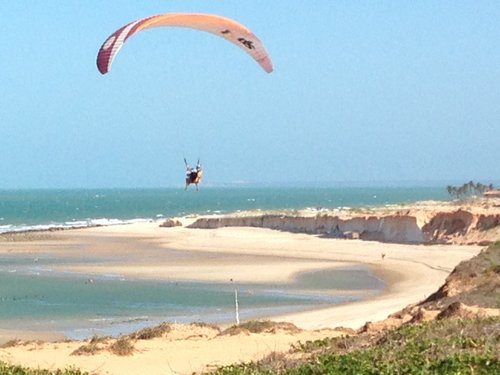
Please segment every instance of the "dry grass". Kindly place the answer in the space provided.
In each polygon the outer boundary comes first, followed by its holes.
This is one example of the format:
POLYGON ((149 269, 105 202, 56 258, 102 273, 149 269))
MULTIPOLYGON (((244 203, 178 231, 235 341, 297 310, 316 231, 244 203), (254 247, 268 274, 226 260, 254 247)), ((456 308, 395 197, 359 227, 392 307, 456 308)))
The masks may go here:
POLYGON ((81 346, 72 352, 71 355, 78 356, 82 356, 86 355, 87 356, 94 355, 101 351, 103 349, 94 343, 90 343, 81 346))
POLYGON ((133 333, 127 336, 133 340, 147 340, 155 338, 161 337, 165 334, 171 331, 171 325, 168 323, 162 323, 154 327, 149 327, 133 333))
POLYGON ((110 345, 108 347, 107 345, 110 339, 109 337, 101 337, 95 336, 86 344, 81 346, 71 353, 71 355, 79 356, 84 355, 94 355, 103 351, 108 350, 116 355, 123 356, 128 356, 133 354, 134 347, 131 341, 130 337, 125 336, 118 339, 110 345))
POLYGON ((292 333, 298 333, 302 331, 297 327, 291 323, 285 322, 273 322, 268 320, 262 321, 252 320, 236 326, 236 325, 230 327, 220 333, 220 335, 231 335, 231 336, 240 334, 261 333, 275 333, 279 331, 284 331, 292 333))
POLYGON ((123 337, 118 339, 109 347, 109 350, 114 354, 120 356, 129 356, 133 354, 134 350, 134 346, 131 342, 131 340, 127 337, 123 337))
POLYGON ((14 347, 19 345, 23 343, 23 341, 22 340, 14 339, 15 340, 10 340, 2 345, 0 345, 0 348, 5 348, 14 347))
POLYGON ((84 355, 94 355, 98 353, 103 350, 104 350, 104 346, 103 345, 107 343, 109 339, 109 337, 107 337, 93 336, 89 342, 89 343, 81 346, 72 352, 71 355, 79 356, 84 355))
POLYGON ((219 332, 221 331, 220 327, 218 325, 209 323, 201 322, 192 322, 190 325, 194 327, 205 328, 211 329, 219 332))

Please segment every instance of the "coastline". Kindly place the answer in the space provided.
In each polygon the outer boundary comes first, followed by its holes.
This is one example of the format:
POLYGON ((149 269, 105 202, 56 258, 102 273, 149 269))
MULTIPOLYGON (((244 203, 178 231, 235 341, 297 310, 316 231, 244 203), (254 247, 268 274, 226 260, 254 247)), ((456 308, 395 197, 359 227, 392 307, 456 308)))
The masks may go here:
POLYGON ((331 239, 307 234, 283 232, 269 229, 245 227, 232 227, 204 230, 184 227, 163 228, 154 222, 61 231, 56 233, 41 233, 41 240, 33 239, 26 243, 16 242, 5 246, 0 242, 0 253, 8 249, 10 255, 19 252, 32 254, 33 258, 44 256, 65 258, 65 263, 53 266, 56 271, 88 275, 111 274, 134 279, 185 282, 218 283, 231 281, 236 283, 287 285, 305 273, 329 270, 337 268, 362 266, 366 267, 386 284, 386 288, 380 293, 340 290, 339 294, 362 294, 362 300, 298 313, 282 314, 270 318, 292 322, 303 329, 317 329, 338 327, 356 328, 367 321, 381 319, 410 303, 417 302, 437 289, 458 262, 471 257, 479 251, 480 246, 473 246, 392 244, 370 241, 331 239), (89 262, 89 256, 107 260, 103 263, 89 262), (369 314, 366 307, 375 303, 380 305, 369 314))
POLYGON ((137 342, 138 350, 133 356, 124 358, 104 353, 83 357, 70 355, 83 341, 63 342, 57 334, 41 332, 39 337, 31 332, 0 330, 0 342, 12 339, 39 339, 56 342, 36 343, 17 345, 0 350, 0 360, 34 367, 64 368, 72 365, 90 372, 132 374, 148 361, 147 373, 189 373, 203 370, 210 366, 257 359, 269 353, 271 348, 284 351, 293 343, 341 334, 335 327, 357 329, 367 322, 379 321, 409 305, 419 302, 437 290, 457 264, 472 257, 482 249, 480 245, 391 243, 356 239, 339 239, 321 235, 254 227, 228 226, 210 229, 191 228, 197 217, 176 218, 183 226, 163 227, 156 221, 49 232, 41 232, 27 240, 0 241, 0 254, 49 254, 66 257, 68 261, 57 270, 88 274, 105 272, 134 278, 208 282, 234 280, 241 282, 287 284, 304 273, 325 270, 340 266, 362 265, 387 284, 382 293, 367 296, 361 300, 302 312, 268 316, 274 321, 291 322, 304 331, 300 333, 255 334, 226 337, 203 333, 190 326, 177 326, 174 333, 190 331, 178 339, 174 334, 145 343, 137 342), (80 261, 89 255, 114 259, 100 265, 90 264, 80 261), (137 252, 136 244, 142 244, 141 253, 137 252))

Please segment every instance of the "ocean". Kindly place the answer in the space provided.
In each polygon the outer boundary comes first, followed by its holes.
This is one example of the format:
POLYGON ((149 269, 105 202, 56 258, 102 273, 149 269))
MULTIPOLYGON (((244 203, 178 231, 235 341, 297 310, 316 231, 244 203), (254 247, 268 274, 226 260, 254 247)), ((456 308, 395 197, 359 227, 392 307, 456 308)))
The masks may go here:
POLYGON ((200 191, 177 189, 109 189, 35 190, 0 190, 0 233, 4 232, 116 224, 194 214, 230 213, 241 210, 272 209, 329 208, 378 206, 401 203, 409 203, 421 200, 445 200, 449 198, 445 187, 354 187, 332 188, 206 188, 202 186, 200 191))
MULTIPOLYGON (((369 294, 380 293, 385 287, 384 283, 363 266, 304 274, 288 285, 264 285, 220 283, 196 283, 126 278, 120 275, 86 275, 56 271, 53 266, 65 261, 65 258, 41 259, 6 252, 0 256, 0 328, 25 330, 58 331, 73 339, 85 339, 97 334, 116 336, 166 321, 184 323, 198 322, 217 323, 229 323, 235 320, 235 291, 238 295, 240 319, 244 320, 328 306, 365 297, 369 294), (345 295, 342 290, 356 291, 345 295)), ((0 233, 49 229, 121 224, 197 214, 229 213, 242 210, 252 210, 357 207, 378 206, 427 200, 447 200, 446 188, 420 187, 286 188, 202 188, 198 191, 178 189, 102 189, 80 190, 0 190, 0 233)))

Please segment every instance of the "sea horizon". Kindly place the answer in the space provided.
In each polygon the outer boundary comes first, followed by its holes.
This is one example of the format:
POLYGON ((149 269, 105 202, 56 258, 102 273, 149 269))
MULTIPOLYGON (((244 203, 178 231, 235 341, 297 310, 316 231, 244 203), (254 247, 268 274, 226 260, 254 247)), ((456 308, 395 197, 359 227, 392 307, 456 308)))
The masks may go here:
POLYGON ((450 199, 445 186, 437 187, 414 186, 392 187, 377 186, 319 187, 294 186, 290 187, 261 187, 253 185, 234 187, 201 187, 199 192, 190 187, 186 192, 183 188, 124 188, 6 189, 0 190, 0 233, 123 224, 140 221, 162 220, 164 218, 194 215, 213 214, 224 214, 248 210, 288 210, 310 208, 320 209, 374 207, 395 204, 407 204, 425 200, 434 200, 441 201, 450 199))

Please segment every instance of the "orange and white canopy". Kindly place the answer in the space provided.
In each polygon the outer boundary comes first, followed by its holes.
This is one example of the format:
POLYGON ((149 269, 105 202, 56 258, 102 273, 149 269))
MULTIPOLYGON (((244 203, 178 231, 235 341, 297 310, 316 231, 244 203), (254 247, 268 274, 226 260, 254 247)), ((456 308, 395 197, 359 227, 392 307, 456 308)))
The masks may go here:
POLYGON ((97 65, 98 69, 102 74, 106 74, 109 70, 114 59, 126 40, 141 30, 157 27, 183 27, 195 29, 211 33, 225 39, 241 48, 253 58, 268 73, 272 72, 273 68, 271 60, 262 43, 252 31, 243 25, 231 19, 217 15, 192 13, 167 13, 149 17, 134 21, 122 27, 113 33, 103 44, 98 53, 97 60, 97 65))

